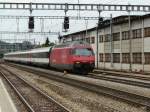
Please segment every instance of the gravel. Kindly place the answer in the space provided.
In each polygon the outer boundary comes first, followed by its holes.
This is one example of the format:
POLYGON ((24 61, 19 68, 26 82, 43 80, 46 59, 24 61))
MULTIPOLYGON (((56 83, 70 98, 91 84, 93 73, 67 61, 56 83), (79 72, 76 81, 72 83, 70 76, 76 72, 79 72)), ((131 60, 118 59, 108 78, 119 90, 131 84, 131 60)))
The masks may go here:
POLYGON ((3 65, 3 66, 16 73, 28 81, 31 82, 42 90, 44 91, 50 96, 59 102, 63 105, 71 110, 73 111, 71 112, 146 112, 145 108, 134 105, 129 104, 125 102, 122 102, 112 98, 87 91, 74 87, 69 85, 51 80, 34 74, 19 70, 15 68, 9 67, 5 65, 3 65))

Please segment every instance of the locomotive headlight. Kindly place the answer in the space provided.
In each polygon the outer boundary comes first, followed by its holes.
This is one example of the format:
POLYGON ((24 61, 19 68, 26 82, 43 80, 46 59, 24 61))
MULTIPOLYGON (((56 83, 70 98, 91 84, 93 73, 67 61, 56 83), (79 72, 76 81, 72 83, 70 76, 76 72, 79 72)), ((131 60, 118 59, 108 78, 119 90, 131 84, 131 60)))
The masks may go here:
POLYGON ((81 63, 78 61, 76 61, 74 65, 76 66, 74 67, 80 68, 81 67, 81 63))
POLYGON ((81 62, 76 62, 78 64, 81 62))

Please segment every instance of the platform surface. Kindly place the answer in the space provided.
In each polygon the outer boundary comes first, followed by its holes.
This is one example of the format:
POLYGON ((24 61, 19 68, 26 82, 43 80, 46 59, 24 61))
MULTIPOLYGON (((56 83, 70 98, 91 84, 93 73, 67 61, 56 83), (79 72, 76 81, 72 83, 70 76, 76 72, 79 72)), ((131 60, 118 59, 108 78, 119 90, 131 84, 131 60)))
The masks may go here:
POLYGON ((3 83, 1 79, 0 80, 0 112, 17 112, 17 110, 14 104, 13 103, 13 102, 9 94, 6 89, 4 84, 3 83))

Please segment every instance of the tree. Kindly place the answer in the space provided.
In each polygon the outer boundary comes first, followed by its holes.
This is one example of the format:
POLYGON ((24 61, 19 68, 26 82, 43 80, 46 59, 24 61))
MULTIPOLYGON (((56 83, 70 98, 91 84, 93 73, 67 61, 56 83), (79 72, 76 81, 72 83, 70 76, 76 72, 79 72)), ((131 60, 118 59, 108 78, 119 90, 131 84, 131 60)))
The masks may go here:
POLYGON ((48 36, 45 43, 45 47, 48 47, 50 42, 48 36))
POLYGON ((50 42, 49 46, 54 46, 55 44, 56 43, 50 42))
POLYGON ((54 46, 56 44, 54 43, 49 41, 49 38, 47 37, 45 42, 46 43, 42 44, 41 48, 42 47, 54 46))

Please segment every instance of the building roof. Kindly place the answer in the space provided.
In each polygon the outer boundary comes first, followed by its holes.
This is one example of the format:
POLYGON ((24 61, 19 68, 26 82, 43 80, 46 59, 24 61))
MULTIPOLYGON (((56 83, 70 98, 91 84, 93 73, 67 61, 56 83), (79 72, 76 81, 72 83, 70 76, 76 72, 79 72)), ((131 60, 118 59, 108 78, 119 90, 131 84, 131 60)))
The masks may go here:
POLYGON ((95 27, 88 29, 79 31, 77 32, 72 33, 64 35, 62 36, 64 37, 70 35, 75 35, 81 33, 85 33, 87 31, 93 31, 97 28, 95 27))
MULTIPOLYGON (((127 15, 123 15, 115 17, 112 19, 112 23, 115 24, 120 24, 128 22, 128 17, 130 16, 127 15)), ((87 32, 96 30, 97 27, 95 25, 95 27, 88 29, 83 30, 76 32, 64 35, 63 36, 64 38, 68 38, 68 36, 72 35, 76 35, 82 33, 86 33, 87 30, 87 32)), ((131 17, 130 15, 131 21, 136 20, 143 18, 147 18, 150 17, 150 14, 145 14, 147 15, 131 15, 131 17)), ((107 27, 110 25, 110 20, 108 19, 106 20, 104 20, 102 24, 102 27, 98 28, 101 29, 107 27)))

